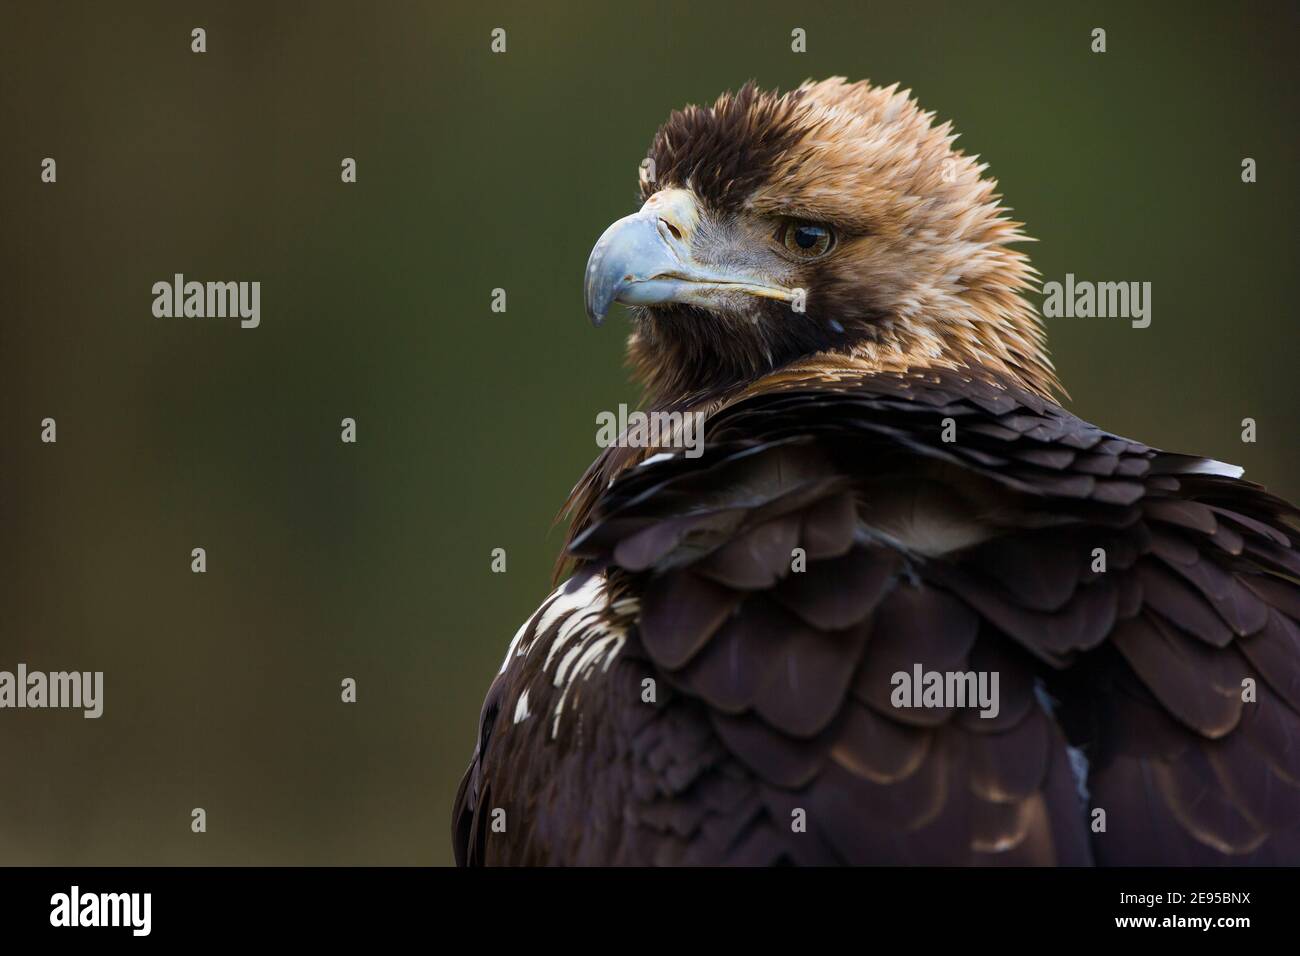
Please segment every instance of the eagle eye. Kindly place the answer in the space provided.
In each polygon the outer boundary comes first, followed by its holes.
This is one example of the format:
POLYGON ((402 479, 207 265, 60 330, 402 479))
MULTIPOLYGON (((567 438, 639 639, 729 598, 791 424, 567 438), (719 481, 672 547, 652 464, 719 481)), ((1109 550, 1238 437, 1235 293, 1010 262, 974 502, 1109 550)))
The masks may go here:
POLYGON ((808 260, 819 258, 828 253, 834 244, 834 234, 830 228, 823 225, 792 220, 782 222, 776 237, 786 250, 798 258, 808 260))

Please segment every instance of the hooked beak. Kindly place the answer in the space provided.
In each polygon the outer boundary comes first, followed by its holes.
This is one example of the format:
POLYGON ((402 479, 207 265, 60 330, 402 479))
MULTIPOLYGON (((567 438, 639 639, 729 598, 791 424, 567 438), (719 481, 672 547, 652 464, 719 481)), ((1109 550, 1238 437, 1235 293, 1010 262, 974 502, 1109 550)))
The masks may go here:
POLYGON ((602 324, 613 302, 635 305, 687 304, 708 307, 738 293, 791 302, 793 292, 746 276, 732 269, 700 262, 691 250, 700 216, 696 200, 687 189, 666 189, 650 197, 640 211, 609 225, 593 248, 586 267, 585 300, 587 315, 595 327, 602 324))

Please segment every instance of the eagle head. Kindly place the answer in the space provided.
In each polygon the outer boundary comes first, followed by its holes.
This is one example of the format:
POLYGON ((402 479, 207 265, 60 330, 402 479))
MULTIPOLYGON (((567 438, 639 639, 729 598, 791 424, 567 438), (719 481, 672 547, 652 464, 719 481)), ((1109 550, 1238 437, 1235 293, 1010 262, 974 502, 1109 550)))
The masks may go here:
POLYGON ((656 404, 675 404, 725 394, 777 370, 850 368, 883 371, 979 365, 1043 395, 1058 389, 1037 312, 1023 295, 1034 288, 1036 272, 1012 244, 1025 239, 978 161, 953 148, 956 133, 919 107, 907 91, 833 78, 781 94, 746 86, 706 107, 691 106, 673 113, 655 134, 641 177, 642 208, 610 226, 593 247, 584 279, 587 314, 598 325, 616 300, 630 307, 634 321, 628 349, 633 367, 656 404))

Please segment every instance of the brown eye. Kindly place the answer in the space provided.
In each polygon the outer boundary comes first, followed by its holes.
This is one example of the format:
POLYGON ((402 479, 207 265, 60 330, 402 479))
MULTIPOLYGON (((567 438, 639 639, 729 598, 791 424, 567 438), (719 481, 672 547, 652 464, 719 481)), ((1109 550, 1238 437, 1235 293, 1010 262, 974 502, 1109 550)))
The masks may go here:
POLYGON ((793 221, 788 221, 782 225, 779 235, 779 240, 789 252, 803 259, 814 259, 825 255, 834 245, 834 235, 828 227, 816 224, 793 221))

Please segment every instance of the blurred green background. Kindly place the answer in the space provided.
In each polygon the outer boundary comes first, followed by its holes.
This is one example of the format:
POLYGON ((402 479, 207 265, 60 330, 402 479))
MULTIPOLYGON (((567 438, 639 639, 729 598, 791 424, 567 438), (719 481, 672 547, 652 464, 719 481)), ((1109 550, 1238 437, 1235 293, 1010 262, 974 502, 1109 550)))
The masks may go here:
POLYGON ((595 412, 636 398, 622 368, 622 320, 594 332, 584 320, 579 283, 589 248, 608 222, 634 209, 638 162, 667 111, 754 79, 781 88, 833 73, 908 86, 987 161, 1037 244, 1029 249, 1045 278, 1152 281, 1154 323, 1140 332, 1122 320, 1058 319, 1048 328, 1073 411, 1116 432, 1246 465, 1248 477, 1300 498, 1294 292, 1297 209, 1296 7, 1185 2, 1160 9, 955 3, 695 4, 171 3, 129 4, 5 2, 0 15, 0 542, 0 668, 104 670, 106 714, 0 710, 0 863, 127 864, 449 863, 450 800, 472 748, 481 698, 515 629, 544 595, 560 535, 551 518, 594 452, 595 412), (150 286, 178 271, 195 280, 261 280, 262 326, 244 331, 233 320, 154 319, 150 286), (358 420, 358 444, 339 442, 342 417, 358 420), (340 183, 341 158, 357 158, 359 182, 340 183), (58 444, 38 441, 43 417, 57 418, 58 444), (207 548, 208 573, 190 573, 190 550, 207 548), (491 28, 507 29, 507 53, 489 53, 491 28), (191 808, 207 809, 208 833, 190 833, 191 808), (358 703, 339 702, 342 678, 358 680, 358 703), (1239 181, 1244 156, 1258 160, 1258 184, 1239 181), (1242 444, 1240 420, 1257 418, 1259 442, 1242 444), (40 161, 57 159, 58 184, 40 183, 40 161), (1094 26, 1108 30, 1108 53, 1089 52, 1094 26), (791 28, 807 30, 808 53, 790 52, 791 28), (207 54, 189 51, 193 27, 207 29, 207 54), (508 573, 490 573, 494 547, 507 548, 508 573), (494 287, 508 290, 507 313, 489 311, 494 287))

